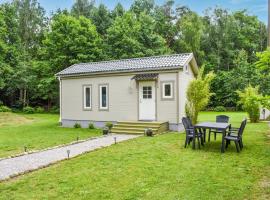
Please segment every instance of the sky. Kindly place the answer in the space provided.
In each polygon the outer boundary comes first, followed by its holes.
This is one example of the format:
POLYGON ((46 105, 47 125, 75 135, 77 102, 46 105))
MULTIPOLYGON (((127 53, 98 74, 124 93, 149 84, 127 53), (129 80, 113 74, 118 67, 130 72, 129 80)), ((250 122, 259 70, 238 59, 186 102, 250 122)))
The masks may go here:
MULTIPOLYGON (((188 6, 192 10, 197 12, 202 15, 204 10, 210 7, 220 6, 220 7, 229 9, 233 11, 237 10, 246 9, 249 14, 258 16, 259 19, 267 24, 267 4, 268 0, 175 0, 175 5, 184 5, 188 6)), ((56 10, 59 8, 63 9, 65 8, 70 9, 75 0, 38 0, 48 13, 56 10)), ((113 9, 115 5, 119 2, 126 8, 129 8, 133 1, 131 0, 96 0, 96 4, 104 3, 109 9, 113 9)), ((154 0, 158 4, 163 4, 166 0, 154 0)), ((11 0, 0 0, 0 3, 6 2, 11 0)))

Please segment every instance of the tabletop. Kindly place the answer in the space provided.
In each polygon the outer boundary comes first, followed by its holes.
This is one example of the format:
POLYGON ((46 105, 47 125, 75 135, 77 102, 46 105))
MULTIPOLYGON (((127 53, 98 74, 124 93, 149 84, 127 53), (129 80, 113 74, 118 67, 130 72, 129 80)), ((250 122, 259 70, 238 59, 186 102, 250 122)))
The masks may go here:
POLYGON ((232 125, 229 123, 225 123, 209 122, 201 122, 203 123, 199 123, 195 125, 195 128, 201 128, 216 129, 227 129, 232 125))

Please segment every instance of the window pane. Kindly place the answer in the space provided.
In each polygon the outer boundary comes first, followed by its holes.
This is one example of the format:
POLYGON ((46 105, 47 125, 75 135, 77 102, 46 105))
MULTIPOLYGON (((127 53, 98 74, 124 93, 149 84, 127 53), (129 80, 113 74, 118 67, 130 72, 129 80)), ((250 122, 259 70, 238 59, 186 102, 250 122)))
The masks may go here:
POLYGON ((164 87, 165 91, 165 96, 171 96, 171 85, 169 84, 165 84, 165 89, 164 87))
POLYGON ((90 88, 88 87, 86 88, 85 89, 85 107, 88 107, 89 108, 91 104, 90 100, 91 102, 90 97, 90 88))
POLYGON ((143 86, 143 99, 151 99, 152 97, 152 87, 150 86, 143 86))
POLYGON ((102 101, 101 99, 102 103, 101 105, 104 109, 104 107, 107 107, 107 88, 106 87, 102 87, 101 90, 102 101))

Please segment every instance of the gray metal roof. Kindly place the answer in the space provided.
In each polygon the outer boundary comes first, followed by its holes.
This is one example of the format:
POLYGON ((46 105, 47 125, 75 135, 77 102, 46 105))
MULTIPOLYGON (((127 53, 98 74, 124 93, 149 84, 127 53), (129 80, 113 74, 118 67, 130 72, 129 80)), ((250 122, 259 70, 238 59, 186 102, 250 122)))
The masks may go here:
POLYGON ((87 74, 95 73, 112 72, 112 73, 117 72, 131 72, 146 71, 161 70, 174 69, 182 67, 190 61, 193 57, 193 53, 186 53, 182 54, 167 55, 159 56, 147 57, 128 59, 117 60, 97 62, 75 64, 56 74, 56 76, 69 76, 87 74))

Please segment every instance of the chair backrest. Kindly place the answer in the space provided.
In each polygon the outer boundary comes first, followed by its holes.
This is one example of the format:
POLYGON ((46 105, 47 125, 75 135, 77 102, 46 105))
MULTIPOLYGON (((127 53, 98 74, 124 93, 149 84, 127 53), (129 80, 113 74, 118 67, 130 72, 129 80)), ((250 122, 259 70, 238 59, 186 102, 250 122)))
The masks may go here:
POLYGON ((247 119, 244 119, 241 123, 241 125, 238 132, 238 136, 241 137, 242 137, 243 133, 247 123, 247 119))
POLYGON ((187 117, 183 117, 182 120, 182 122, 184 126, 186 133, 187 134, 191 133, 190 132, 189 130, 190 126, 188 120, 188 118, 187 117))
POLYGON ((185 117, 182 118, 182 122, 183 124, 185 129, 187 130, 189 127, 188 119, 185 117))
POLYGON ((225 115, 220 115, 216 116, 216 122, 221 123, 228 123, 229 121, 229 117, 225 115))
POLYGON ((194 127, 193 126, 191 119, 188 117, 187 116, 187 121, 190 129, 190 127, 194 127))

